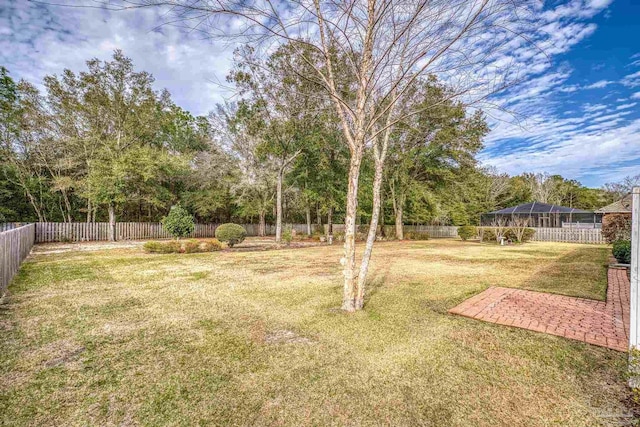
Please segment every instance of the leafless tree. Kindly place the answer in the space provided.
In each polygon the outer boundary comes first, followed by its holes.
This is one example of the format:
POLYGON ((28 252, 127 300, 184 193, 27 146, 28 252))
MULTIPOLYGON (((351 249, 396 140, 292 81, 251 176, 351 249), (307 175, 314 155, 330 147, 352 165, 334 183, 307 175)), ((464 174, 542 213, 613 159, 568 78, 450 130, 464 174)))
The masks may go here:
POLYGON ((505 236, 507 229, 507 223, 508 223, 507 219, 503 218, 497 218, 492 221, 491 226, 493 229, 495 233, 496 240, 499 244, 505 236))
POLYGON ((514 233, 518 242, 522 242, 524 235, 529 224, 529 218, 525 217, 517 216, 513 216, 509 222, 509 227, 514 233))
POLYGON ((490 167, 485 169, 485 173, 488 182, 485 188, 485 200, 489 210, 494 210, 497 205, 497 200, 502 196, 507 193, 510 185, 510 178, 508 174, 503 173, 499 173, 495 167, 490 167))
POLYGON ((480 242, 482 242, 484 241, 485 227, 480 226, 478 227, 477 228, 477 236, 480 242))
POLYGON ((610 193, 614 196, 616 200, 620 200, 632 192, 633 187, 640 185, 640 174, 633 176, 627 176, 618 182, 608 183, 604 184, 603 189, 610 193))
MULTIPOLYGON (((344 140, 350 151, 350 159, 345 220, 344 269, 343 310, 353 311, 363 306, 364 288, 373 239, 368 238, 366 254, 359 269, 356 264, 355 231, 360 170, 365 151, 376 147, 379 167, 384 168, 385 133, 406 117, 418 113, 414 108, 399 112, 397 108, 417 80, 435 74, 451 88, 450 96, 469 104, 480 101, 519 80, 519 72, 511 68, 510 49, 528 39, 526 33, 538 23, 528 3, 515 0, 352 0, 343 1, 297 0, 287 2, 264 0, 128 0, 122 8, 159 6, 168 8, 173 25, 183 25, 207 35, 237 41, 248 41, 268 52, 277 44, 290 43, 301 46, 300 54, 314 71, 310 78, 320 85, 331 101, 341 124, 344 140), (314 56, 306 55, 302 45, 314 52, 314 56)), ((370 233, 375 233, 377 215, 373 215, 370 233)), ((379 186, 374 186, 374 200, 379 192, 379 186)))
POLYGON ((558 182, 549 173, 538 173, 536 174, 526 174, 527 181, 533 201, 544 203, 557 203, 559 194, 558 182))

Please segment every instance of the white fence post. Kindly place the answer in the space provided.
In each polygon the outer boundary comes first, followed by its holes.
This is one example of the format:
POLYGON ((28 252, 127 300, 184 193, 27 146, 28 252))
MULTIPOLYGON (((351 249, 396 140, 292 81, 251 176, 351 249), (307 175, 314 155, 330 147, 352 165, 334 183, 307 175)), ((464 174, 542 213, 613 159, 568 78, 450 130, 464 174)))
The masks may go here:
POLYGON ((629 359, 631 376, 629 382, 630 386, 636 388, 640 387, 640 356, 637 351, 640 351, 640 315, 639 311, 640 307, 640 187, 634 187, 632 191, 632 222, 631 245, 631 270, 630 293, 630 330, 629 339, 630 355, 629 359))

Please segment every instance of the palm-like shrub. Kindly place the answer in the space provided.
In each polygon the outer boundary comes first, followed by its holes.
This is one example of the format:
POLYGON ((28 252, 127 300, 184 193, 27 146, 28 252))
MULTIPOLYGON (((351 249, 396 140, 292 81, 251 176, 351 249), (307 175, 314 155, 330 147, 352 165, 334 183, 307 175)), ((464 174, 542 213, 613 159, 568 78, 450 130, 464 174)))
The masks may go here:
POLYGON ((237 224, 231 223, 227 223, 221 225, 216 228, 215 233, 215 237, 221 242, 225 242, 231 247, 239 243, 243 242, 246 236, 246 230, 241 226, 237 224))

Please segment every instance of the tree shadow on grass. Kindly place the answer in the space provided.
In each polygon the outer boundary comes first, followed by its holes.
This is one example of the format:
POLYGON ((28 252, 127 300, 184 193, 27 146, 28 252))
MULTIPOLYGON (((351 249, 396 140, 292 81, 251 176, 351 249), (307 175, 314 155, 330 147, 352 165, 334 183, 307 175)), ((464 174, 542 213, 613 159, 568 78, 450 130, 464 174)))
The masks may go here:
POLYGON ((373 296, 379 292, 382 287, 386 282, 387 277, 391 266, 387 266, 383 271, 372 274, 371 275, 371 271, 368 275, 369 276, 366 282, 365 287, 364 305, 365 309, 367 305, 373 296))

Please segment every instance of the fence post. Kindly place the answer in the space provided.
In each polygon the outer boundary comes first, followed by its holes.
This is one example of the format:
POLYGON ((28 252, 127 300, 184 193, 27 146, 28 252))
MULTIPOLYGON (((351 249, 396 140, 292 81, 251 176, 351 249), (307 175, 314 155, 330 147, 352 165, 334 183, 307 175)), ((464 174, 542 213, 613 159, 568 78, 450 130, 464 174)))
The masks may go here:
POLYGON ((631 244, 631 265, 630 298, 630 340, 629 344, 630 350, 629 363, 629 367, 631 375, 629 381, 630 386, 636 388, 640 388, 640 312, 639 314, 640 306, 640 187, 634 187, 632 191, 632 221, 631 244))

